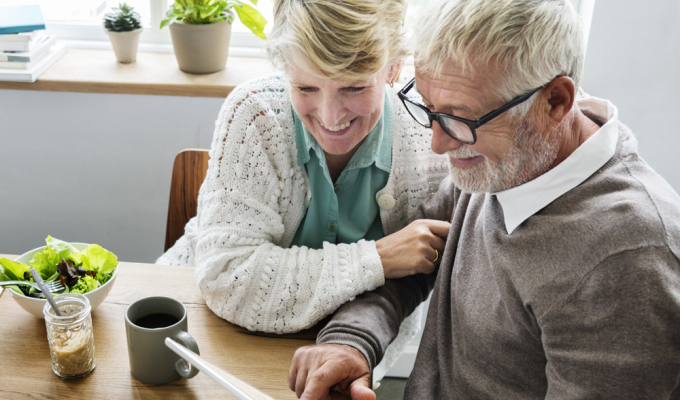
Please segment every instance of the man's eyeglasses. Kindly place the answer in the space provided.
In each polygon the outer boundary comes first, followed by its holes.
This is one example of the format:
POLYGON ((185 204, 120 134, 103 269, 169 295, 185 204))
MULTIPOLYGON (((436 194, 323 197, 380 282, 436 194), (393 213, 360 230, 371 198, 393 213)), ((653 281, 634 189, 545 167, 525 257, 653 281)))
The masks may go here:
POLYGON ((499 108, 487 114, 476 120, 470 120, 443 113, 432 112, 426 107, 405 95, 415 86, 415 77, 398 93, 398 95, 408 112, 418 123, 427 128, 431 128, 433 120, 436 120, 448 136, 465 144, 475 144, 477 139, 476 129, 487 123, 511 108, 527 100, 542 87, 537 88, 527 93, 516 98, 499 108))

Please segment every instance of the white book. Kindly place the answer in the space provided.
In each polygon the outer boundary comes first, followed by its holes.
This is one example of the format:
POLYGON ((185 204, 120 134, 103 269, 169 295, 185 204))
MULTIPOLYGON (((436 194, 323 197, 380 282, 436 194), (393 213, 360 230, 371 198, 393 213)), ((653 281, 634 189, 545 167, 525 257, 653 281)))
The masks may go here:
POLYGON ((25 42, 13 41, 9 41, 5 42, 0 40, 0 51, 5 52, 12 51, 17 52, 15 51, 26 52, 31 51, 43 45, 46 39, 52 37, 44 35, 38 37, 34 40, 25 42))
POLYGON ((0 68, 0 80, 9 81, 32 82, 36 81, 40 75, 44 72, 51 66, 66 52, 67 48, 65 44, 58 41, 49 51, 46 56, 27 69, 14 69, 0 68))
POLYGON ((38 38, 41 36, 45 35, 46 30, 35 30, 37 31, 19 33, 7 34, 0 34, 0 42, 29 42, 38 38))
POLYGON ((33 57, 30 62, 10 61, 0 61, 0 69, 6 68, 9 69, 28 69, 35 65, 44 57, 49 53, 49 47, 47 50, 36 57, 33 57))
POLYGON ((29 62, 36 61, 44 56, 56 41, 56 36, 52 35, 53 36, 44 36, 39 39, 40 43, 30 51, 20 52, 15 51, 11 52, 0 52, 0 62, 29 62))

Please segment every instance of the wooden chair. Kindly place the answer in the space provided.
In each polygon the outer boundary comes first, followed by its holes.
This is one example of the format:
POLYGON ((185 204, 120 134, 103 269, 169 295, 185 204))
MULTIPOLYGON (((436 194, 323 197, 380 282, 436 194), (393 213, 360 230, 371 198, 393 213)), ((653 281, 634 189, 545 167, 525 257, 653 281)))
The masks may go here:
POLYGON ((207 173, 209 156, 208 150, 200 149, 185 149, 176 156, 173 167, 170 192, 165 244, 165 252, 176 243, 175 242, 184 234, 184 228, 187 222, 197 214, 197 199, 200 187, 204 180, 207 173))

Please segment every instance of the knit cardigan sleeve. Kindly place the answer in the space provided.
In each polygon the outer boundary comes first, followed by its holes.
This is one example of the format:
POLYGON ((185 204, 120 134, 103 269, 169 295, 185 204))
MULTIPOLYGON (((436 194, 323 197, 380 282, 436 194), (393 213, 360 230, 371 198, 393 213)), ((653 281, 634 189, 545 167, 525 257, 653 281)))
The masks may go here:
POLYGON ((220 317, 251 330, 278 333, 296 332, 311 326, 359 294, 385 284, 382 266, 374 242, 362 240, 356 243, 336 245, 325 243, 323 249, 314 250, 303 247, 287 248, 304 214, 309 182, 305 172, 297 163, 294 129, 287 86, 279 79, 270 77, 240 85, 225 101, 216 124, 206 179, 199 193, 195 255, 196 280, 209 308, 220 317))

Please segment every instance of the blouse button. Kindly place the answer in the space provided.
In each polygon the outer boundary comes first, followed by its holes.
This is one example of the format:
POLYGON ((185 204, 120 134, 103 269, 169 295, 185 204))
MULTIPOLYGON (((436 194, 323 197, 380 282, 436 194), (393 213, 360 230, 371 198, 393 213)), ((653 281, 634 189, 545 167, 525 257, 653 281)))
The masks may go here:
POLYGON ((342 186, 340 185, 336 185, 335 184, 334 189, 336 192, 340 190, 341 190, 342 186))
POLYGON ((386 193, 381 195, 378 198, 378 204, 381 209, 388 211, 395 207, 395 201, 393 197, 389 194, 386 193))
POLYGON ((335 231, 336 229, 336 225, 332 223, 328 224, 328 230, 331 231, 335 231))

